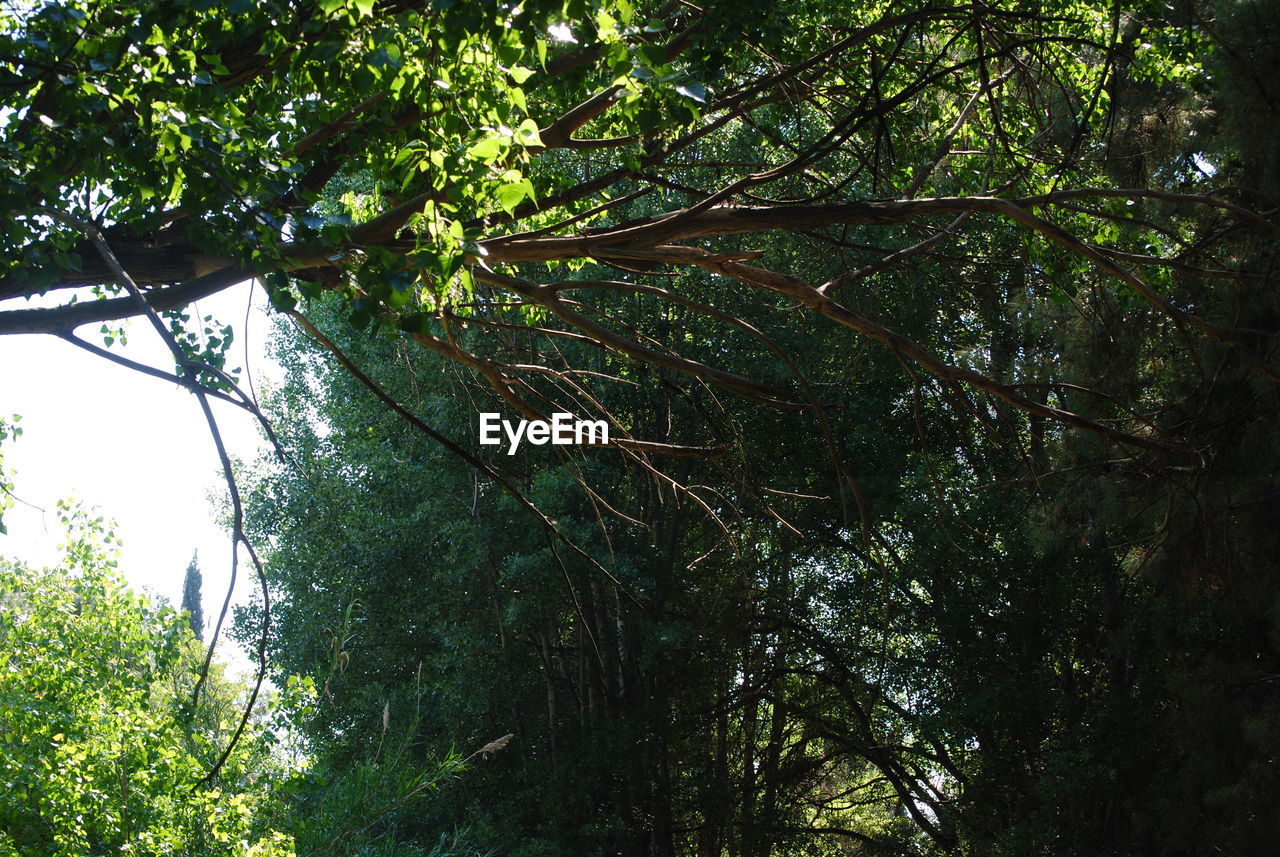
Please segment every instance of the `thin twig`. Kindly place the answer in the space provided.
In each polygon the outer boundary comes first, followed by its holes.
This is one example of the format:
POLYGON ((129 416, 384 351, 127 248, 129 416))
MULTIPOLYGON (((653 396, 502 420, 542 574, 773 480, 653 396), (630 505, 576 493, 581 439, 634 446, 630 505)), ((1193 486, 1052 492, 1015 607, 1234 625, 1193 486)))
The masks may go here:
POLYGON ((258 647, 258 669, 257 676, 237 727, 223 753, 195 787, 211 783, 232 753, 247 725, 266 675, 266 648, 270 622, 270 600, 265 571, 245 532, 243 507, 231 462, 205 388, 199 383, 197 363, 189 358, 140 289, 120 263, 99 229, 95 224, 53 208, 41 207, 37 211, 83 233, 93 244, 119 283, 126 289, 173 355, 187 380, 186 385, 197 398, 216 448, 230 496, 233 511, 231 576, 226 597, 210 641, 200 675, 193 690, 192 705, 198 705, 201 689, 207 680, 218 638, 229 609, 237 574, 239 545, 244 545, 256 570, 263 597, 263 621, 258 647))
POLYGON ((640 607, 640 602, 633 592, 598 561, 560 531, 554 522, 508 480, 487 464, 459 445, 433 428, 398 402, 353 363, 341 348, 321 332, 304 316, 296 310, 290 310, 287 314, 320 345, 330 352, 346 370, 388 407, 420 431, 485 475, 505 491, 521 506, 533 515, 545 529, 614 584, 631 600, 640 607))

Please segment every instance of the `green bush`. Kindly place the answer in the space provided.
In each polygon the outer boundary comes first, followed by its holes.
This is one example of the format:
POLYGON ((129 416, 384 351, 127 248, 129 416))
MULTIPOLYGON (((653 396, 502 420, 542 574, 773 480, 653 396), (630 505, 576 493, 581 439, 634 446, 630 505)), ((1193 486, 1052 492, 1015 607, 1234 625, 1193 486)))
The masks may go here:
POLYGON ((112 557, 114 537, 104 521, 63 506, 69 536, 58 568, 38 570, 0 559, 0 857, 66 857, 101 854, 196 855, 211 857, 278 857, 294 854, 290 840, 271 826, 272 779, 283 771, 270 749, 275 737, 265 728, 252 725, 213 784, 198 785, 224 746, 243 690, 214 674, 198 708, 191 705, 191 689, 201 662, 197 645, 181 614, 129 590, 112 557))

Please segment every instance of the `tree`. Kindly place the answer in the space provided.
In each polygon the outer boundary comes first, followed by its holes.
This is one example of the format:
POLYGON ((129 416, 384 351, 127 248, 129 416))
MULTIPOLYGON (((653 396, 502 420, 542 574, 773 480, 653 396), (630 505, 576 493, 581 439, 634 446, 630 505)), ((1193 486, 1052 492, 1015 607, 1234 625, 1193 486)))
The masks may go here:
MULTIPOLYGON (((75 328, 142 313, 135 285, 154 309, 171 311, 252 275, 266 276, 278 307, 294 306, 289 278, 304 297, 329 289, 347 294, 357 324, 388 323, 485 375, 511 407, 529 416, 545 412, 523 388, 530 371, 555 371, 553 343, 565 333, 584 336, 634 361, 771 404, 795 403, 797 389, 744 378, 686 356, 675 341, 654 347, 593 317, 593 300, 612 291, 679 307, 680 291, 630 280, 537 280, 531 264, 571 265, 594 260, 623 273, 708 271, 770 305, 798 306, 812 324, 836 324, 889 348, 908 368, 969 389, 1029 418, 1069 425, 1148 453, 1191 454, 1182 438, 1142 425, 1104 398, 1074 411, 1000 377, 997 367, 955 359, 957 337, 926 329, 910 336, 860 303, 859 287, 890 284, 918 260, 951 253, 959 269, 999 265, 989 233, 1012 226, 1036 273, 1064 265, 1091 288, 1135 295, 1134 314, 1216 342, 1275 377, 1230 324, 1192 309, 1171 272, 1233 278, 1213 257, 1222 233, 1271 229, 1265 218, 1195 182, 1185 163, 1139 175, 1151 184, 1117 188, 1098 170, 1128 82, 1192 93, 1208 37, 1177 22, 1061 5, 1020 12, 986 4, 865 11, 836 23, 821 2, 637 8, 630 3, 527 3, 517 14, 498 4, 326 3, 299 10, 267 4, 233 11, 234 22, 195 4, 141 10, 54 3, 14 19, 5 52, 10 103, 5 205, 17 214, 3 236, 9 267, 0 284, 0 299, 94 285, 100 300, 0 313, 0 332, 73 336, 75 328), (453 330, 498 324, 538 330, 539 370, 495 365, 457 344, 453 330), (769 263, 766 235, 810 236, 832 250, 805 264, 769 263), (347 188, 339 203, 317 208, 317 194, 347 188), (1156 34, 1139 55, 1133 46, 1144 31, 1156 34)), ((193 380, 221 364, 226 332, 183 332, 193 380)), ((701 303, 690 308, 710 322, 738 327, 744 319, 701 303)), ((621 449, 690 454, 626 435, 621 449)), ((589 396, 559 396, 557 405, 589 411, 589 396)), ((941 303, 959 308, 964 296, 944 290, 941 303)))
POLYGON ((197 564, 197 555, 193 551, 193 557, 186 570, 183 585, 183 594, 181 608, 187 613, 190 626, 196 639, 203 642, 204 624, 201 596, 202 577, 197 564))
POLYGON ((128 852, 268 857, 293 853, 286 838, 272 829, 270 783, 283 774, 271 757, 269 735, 256 729, 242 742, 213 789, 192 789, 227 740, 226 711, 216 711, 222 697, 233 711, 243 690, 214 674, 200 706, 192 707, 190 693, 201 658, 181 616, 127 590, 111 553, 114 536, 105 522, 73 507, 61 507, 68 534, 64 561, 58 569, 32 570, 7 561, 0 563, 0 643, 7 667, 0 674, 0 769, 6 786, 0 799, 0 853, 7 855, 68 855, 128 852))
MULTIPOLYGON (((493 775, 475 805, 550 770, 568 787, 562 812, 493 819, 498 841, 537 832, 533 850, 583 837, 597 850, 748 855, 857 848, 903 853, 1261 853, 1275 838, 1265 797, 1275 789, 1272 689, 1280 667, 1273 575, 1275 475, 1256 464, 1277 454, 1274 156, 1274 39, 1262 4, 917 4, 834 8, 822 2, 428 4, 326 0, 311 5, 48 5, 21 15, 1 51, 13 112, 6 113, 2 300, 43 292, 49 307, 0 310, 0 333, 47 333, 96 349, 74 329, 147 312, 176 353, 180 378, 205 396, 239 397, 221 366, 227 333, 182 323, 183 306, 253 274, 349 375, 322 376, 317 404, 294 391, 288 406, 323 415, 337 433, 291 428, 333 527, 310 520, 303 478, 265 474, 249 522, 277 554, 270 571, 286 599, 273 640, 290 669, 310 669, 335 698, 313 730, 333 759, 352 753, 343 736, 379 734, 378 713, 417 699, 416 661, 440 665, 428 685, 457 714, 494 716, 509 689, 528 749, 521 778, 493 775), (533 417, 560 410, 610 421, 613 450, 572 450, 562 459, 488 457, 470 443, 475 403, 533 417), (458 459, 448 467, 355 399, 357 384, 458 459), (335 316, 398 337, 387 355, 335 331, 335 316), (446 374, 437 358, 456 363, 493 392, 446 374)), ((456 722, 424 720, 424 735, 455 738, 456 722)))

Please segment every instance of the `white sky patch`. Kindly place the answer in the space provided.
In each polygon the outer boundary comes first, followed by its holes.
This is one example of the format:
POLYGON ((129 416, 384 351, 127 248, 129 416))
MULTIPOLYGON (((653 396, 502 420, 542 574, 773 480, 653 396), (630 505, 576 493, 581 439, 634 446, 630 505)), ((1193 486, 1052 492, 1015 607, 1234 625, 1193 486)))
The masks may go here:
MULTIPOLYGON (((116 534, 123 540, 121 568, 131 585, 179 605, 183 576, 194 549, 199 551, 206 621, 213 624, 225 594, 230 566, 230 538, 219 525, 210 493, 226 496, 219 461, 197 399, 183 388, 111 363, 49 335, 0 336, 0 415, 22 414, 23 436, 5 443, 5 464, 13 472, 14 490, 19 500, 4 516, 10 534, 0 537, 0 554, 37 566, 55 564, 62 535, 55 503, 61 498, 76 498, 117 522, 116 534)), ((250 366, 259 395, 282 371, 264 352, 269 326, 263 289, 254 288, 255 304, 245 331, 247 282, 190 307, 192 317, 207 315, 236 329, 226 368, 243 367, 247 341, 250 366)), ((223 438, 232 456, 248 464, 265 448, 254 419, 244 411, 212 399, 223 438)), ((144 319, 128 324, 128 346, 115 345, 112 351, 173 373, 173 357, 144 319)), ((242 561, 236 601, 243 603, 256 582, 242 561)), ((96 325, 86 325, 79 332, 82 339, 102 345, 96 325)))
POLYGON ((549 26, 547 32, 548 36, 555 42, 576 44, 578 41, 567 23, 559 23, 549 26))

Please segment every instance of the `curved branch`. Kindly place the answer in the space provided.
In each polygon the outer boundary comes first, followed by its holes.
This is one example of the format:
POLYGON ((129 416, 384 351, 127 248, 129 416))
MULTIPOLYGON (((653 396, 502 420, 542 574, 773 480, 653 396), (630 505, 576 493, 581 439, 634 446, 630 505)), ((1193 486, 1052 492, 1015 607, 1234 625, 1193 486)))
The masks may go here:
POLYGON ((226 599, 212 634, 200 676, 193 690, 193 705, 198 703, 200 692, 208 676, 218 636, 228 611, 235 584, 238 561, 238 547, 244 546, 257 572, 263 599, 263 620, 257 648, 258 664, 256 678, 238 724, 222 754, 196 786, 210 784, 224 765, 246 728, 266 676, 267 665, 266 650, 271 618, 271 601, 264 568, 244 530, 244 511, 230 458, 204 388, 198 381, 198 371, 141 290, 122 266, 96 225, 56 209, 41 207, 39 212, 87 235, 121 285, 128 291, 140 314, 145 315, 190 381, 189 387, 200 404, 222 468, 232 507, 232 566, 226 599))

